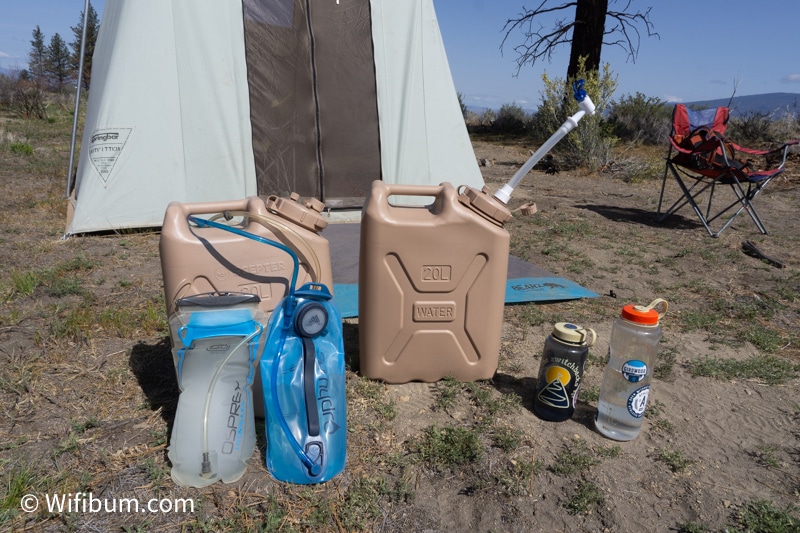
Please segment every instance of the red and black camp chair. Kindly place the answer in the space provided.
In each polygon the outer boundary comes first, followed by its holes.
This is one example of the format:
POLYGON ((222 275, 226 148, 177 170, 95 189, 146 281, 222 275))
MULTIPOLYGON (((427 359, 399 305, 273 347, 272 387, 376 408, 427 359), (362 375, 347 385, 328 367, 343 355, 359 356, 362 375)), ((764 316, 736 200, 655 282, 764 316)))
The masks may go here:
POLYGON ((662 221, 688 204, 694 211, 711 237, 718 237, 743 211, 747 212, 762 234, 769 233, 753 204, 755 199, 775 177, 783 171, 790 146, 799 143, 795 139, 771 150, 759 150, 743 147, 728 141, 725 137, 729 116, 729 108, 719 107, 714 109, 692 110, 681 104, 676 104, 674 111, 669 153, 667 157, 658 208, 658 222, 662 221), (668 175, 673 175, 682 193, 672 206, 662 212, 668 175), (729 186, 735 197, 729 204, 723 199, 723 206, 719 207, 714 203, 717 184, 729 186), (717 219, 730 212, 731 216, 723 223, 713 224, 717 219), (712 225, 720 229, 712 229, 712 225))

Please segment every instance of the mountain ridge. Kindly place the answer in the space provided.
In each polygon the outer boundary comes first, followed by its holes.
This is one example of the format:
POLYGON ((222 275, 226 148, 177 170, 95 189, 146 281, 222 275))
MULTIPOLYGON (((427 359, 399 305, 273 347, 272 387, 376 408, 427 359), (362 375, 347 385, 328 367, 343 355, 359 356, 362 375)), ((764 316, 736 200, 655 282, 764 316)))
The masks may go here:
MULTIPOLYGON (((800 93, 778 92, 752 95, 746 95, 715 99, 686 102, 664 102, 664 105, 671 107, 677 103, 683 103, 688 106, 701 108, 722 107, 730 107, 731 117, 743 116, 756 113, 765 115, 774 119, 778 119, 788 114, 800 117, 800 93)), ((475 106, 467 106, 467 110, 479 115, 491 108, 475 106)), ((526 113, 535 113, 537 109, 523 108, 526 113)), ((496 112, 500 110, 492 108, 496 112)))
POLYGON ((686 102, 686 105, 708 108, 719 107, 729 107, 733 117, 757 113, 773 118, 780 118, 788 114, 795 116, 800 115, 800 93, 766 93, 762 94, 737 96, 725 98, 690 102, 686 102))

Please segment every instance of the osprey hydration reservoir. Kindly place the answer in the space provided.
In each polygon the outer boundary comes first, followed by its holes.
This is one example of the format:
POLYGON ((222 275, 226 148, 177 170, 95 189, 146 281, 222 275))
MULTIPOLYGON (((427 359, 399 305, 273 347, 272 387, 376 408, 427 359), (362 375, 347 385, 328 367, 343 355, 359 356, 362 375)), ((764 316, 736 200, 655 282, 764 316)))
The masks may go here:
POLYGON ((258 309, 259 297, 249 294, 212 293, 179 299, 176 303, 176 312, 170 319, 174 358, 180 393, 167 455, 172 463, 171 477, 179 485, 202 487, 220 480, 227 483, 236 481, 244 474, 246 463, 254 451, 255 437, 252 387, 256 362, 263 347, 265 314, 258 309))
POLYGON ((266 414, 267 448, 266 464, 271 475, 278 480, 301 484, 311 484, 327 481, 342 471, 346 461, 346 430, 345 370, 341 315, 333 303, 331 294, 325 285, 309 283, 297 290, 275 309, 269 322, 267 343, 260 365, 264 394, 264 409, 266 414))

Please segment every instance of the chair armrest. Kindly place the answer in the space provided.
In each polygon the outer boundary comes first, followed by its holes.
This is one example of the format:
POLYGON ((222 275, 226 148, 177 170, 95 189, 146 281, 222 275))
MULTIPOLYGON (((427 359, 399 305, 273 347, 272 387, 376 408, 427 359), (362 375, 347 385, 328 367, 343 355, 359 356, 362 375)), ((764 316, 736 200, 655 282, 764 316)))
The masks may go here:
POLYGON ((731 143, 736 150, 753 155, 768 155, 782 151, 788 151, 788 147, 800 143, 800 141, 796 140, 790 140, 779 146, 766 150, 762 150, 741 146, 735 143, 731 143))
POLYGON ((800 143, 800 140, 790 140, 779 146, 768 150, 759 150, 740 146, 734 143, 731 143, 736 151, 745 153, 750 155, 761 156, 768 156, 782 152, 781 162, 777 168, 779 169, 784 167, 788 154, 789 148, 800 143))

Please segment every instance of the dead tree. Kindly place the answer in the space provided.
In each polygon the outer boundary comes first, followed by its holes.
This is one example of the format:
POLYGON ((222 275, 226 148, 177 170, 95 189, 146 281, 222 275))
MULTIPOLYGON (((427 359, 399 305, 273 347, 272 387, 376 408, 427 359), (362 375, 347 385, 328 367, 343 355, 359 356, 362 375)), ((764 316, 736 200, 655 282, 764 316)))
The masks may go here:
POLYGON ((632 0, 626 0, 623 10, 619 11, 609 9, 609 3, 614 4, 617 0, 577 0, 550 6, 550 0, 543 0, 536 9, 525 9, 515 18, 509 19, 503 28, 505 35, 500 47, 502 51, 512 34, 523 33, 523 42, 512 49, 517 53, 517 74, 527 64, 533 65, 542 60, 550 61, 553 53, 564 44, 572 44, 566 79, 572 79, 578 75, 579 58, 586 58, 585 67, 586 71, 599 71, 602 47, 610 45, 620 46, 628 52, 629 59, 635 62, 641 40, 640 26, 644 27, 648 36, 658 36, 650 19, 651 6, 645 11, 631 12, 632 0), (554 14, 559 16, 549 30, 540 22, 542 18, 554 14), (567 16, 574 8, 574 17, 571 22, 567 16))

